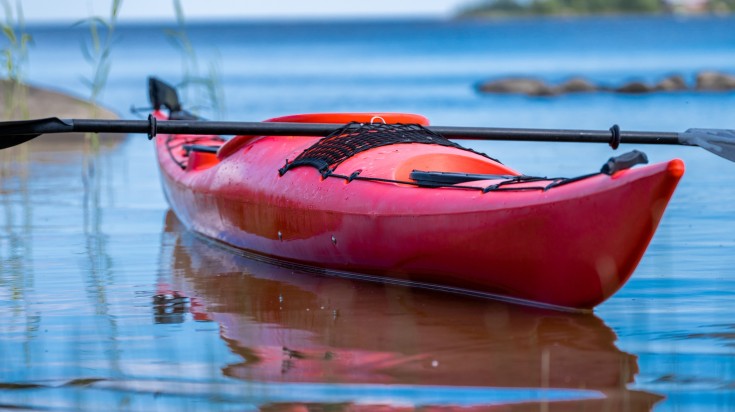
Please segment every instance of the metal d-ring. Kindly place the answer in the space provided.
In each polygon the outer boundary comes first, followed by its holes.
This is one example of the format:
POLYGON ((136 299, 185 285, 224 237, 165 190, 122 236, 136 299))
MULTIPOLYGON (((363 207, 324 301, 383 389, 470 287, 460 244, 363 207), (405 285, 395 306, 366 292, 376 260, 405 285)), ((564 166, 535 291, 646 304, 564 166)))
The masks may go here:
POLYGON ((383 117, 379 116, 373 116, 370 121, 370 124, 374 124, 375 122, 375 120, 381 120, 383 124, 387 124, 387 123, 383 117))

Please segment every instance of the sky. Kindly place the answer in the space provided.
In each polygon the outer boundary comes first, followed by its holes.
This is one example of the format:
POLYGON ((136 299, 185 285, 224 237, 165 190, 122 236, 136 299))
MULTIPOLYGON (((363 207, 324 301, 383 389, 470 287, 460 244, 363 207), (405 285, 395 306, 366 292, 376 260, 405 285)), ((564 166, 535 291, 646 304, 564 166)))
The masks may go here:
MULTIPOLYGON (((472 2, 467 0, 181 0, 187 20, 234 19, 305 19, 403 17, 449 17, 462 5, 472 2)), ((25 21, 29 23, 44 22, 73 22, 93 15, 105 17, 110 13, 112 0, 23 0, 22 4, 25 21)), ((119 19, 123 21, 162 20, 174 20, 173 6, 174 0, 123 0, 119 19)))

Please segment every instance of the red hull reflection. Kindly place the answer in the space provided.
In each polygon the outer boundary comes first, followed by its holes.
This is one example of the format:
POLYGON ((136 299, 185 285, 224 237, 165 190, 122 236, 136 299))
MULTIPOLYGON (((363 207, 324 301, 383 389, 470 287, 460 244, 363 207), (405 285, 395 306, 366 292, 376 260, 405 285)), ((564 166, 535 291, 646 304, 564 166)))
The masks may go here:
MULTIPOLYGON (((173 264, 175 277, 161 283, 158 308, 169 308, 157 313, 157 321, 183 321, 189 312, 194 320, 207 320, 219 323, 221 335, 233 352, 242 357, 242 362, 223 366, 223 375, 248 381, 353 384, 382 384, 454 387, 586 389, 601 392, 605 398, 543 403, 533 401, 491 406, 491 410, 613 410, 648 411, 661 398, 656 395, 627 389, 638 371, 636 357, 615 347, 616 334, 595 315, 568 314, 443 293, 304 274, 251 260, 197 238, 182 229, 171 212, 167 219, 167 234, 171 236, 170 256, 166 256, 162 264, 173 264)), ((314 405, 288 403, 263 405, 263 410, 313 410, 314 405)), ((348 404, 334 406, 341 410, 375 410, 376 405, 348 404)), ((487 410, 487 405, 465 406, 456 410, 487 410)), ((414 410, 389 404, 386 410, 414 410)), ((436 407, 438 411, 455 410, 449 406, 436 407)))

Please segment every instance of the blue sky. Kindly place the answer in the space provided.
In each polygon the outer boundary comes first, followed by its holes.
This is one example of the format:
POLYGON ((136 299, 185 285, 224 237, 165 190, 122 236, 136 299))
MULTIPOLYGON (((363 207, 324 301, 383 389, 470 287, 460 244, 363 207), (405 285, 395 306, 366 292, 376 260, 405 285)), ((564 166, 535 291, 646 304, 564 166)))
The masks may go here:
MULTIPOLYGON (((181 0, 188 19, 220 19, 224 18, 271 19, 316 19, 350 17, 407 17, 411 16, 424 17, 449 17, 461 4, 467 4, 469 0, 271 0, 181 0)), ((22 4, 26 22, 75 21, 94 15, 104 16, 109 13, 112 0, 24 0, 22 4)), ((123 0, 120 18, 126 21, 173 19, 173 0, 123 0)))

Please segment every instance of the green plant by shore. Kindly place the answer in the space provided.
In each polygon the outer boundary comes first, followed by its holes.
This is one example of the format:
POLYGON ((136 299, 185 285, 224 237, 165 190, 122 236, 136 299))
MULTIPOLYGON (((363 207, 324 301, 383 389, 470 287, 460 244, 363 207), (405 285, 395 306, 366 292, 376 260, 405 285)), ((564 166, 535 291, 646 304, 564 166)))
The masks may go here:
POLYGON ((89 28, 90 37, 88 42, 82 43, 82 51, 85 58, 92 67, 92 77, 82 77, 83 83, 90 89, 90 103, 96 105, 105 87, 111 68, 111 54, 117 20, 122 2, 122 0, 113 0, 109 17, 106 19, 96 16, 90 17, 75 24, 86 24, 89 28))
POLYGON ((735 0, 708 0, 696 5, 688 5, 684 2, 672 0, 550 0, 485 0, 467 7, 459 13, 459 18, 471 18, 542 15, 576 15, 609 14, 664 13, 682 12, 687 13, 729 13, 735 11, 735 0))
POLYGON ((2 77, 6 79, 3 88, 4 115, 8 118, 28 118, 27 91, 24 81, 25 67, 28 61, 28 47, 32 42, 32 38, 25 30, 25 24, 21 2, 17 1, 14 12, 13 8, 8 0, 3 0, 2 4, 5 15, 5 21, 0 25, 4 38, 7 43, 0 51, 2 58, 2 77))
MULTIPOLYGON (((89 102, 90 106, 90 116, 95 119, 99 114, 99 108, 98 103, 107 83, 112 64, 111 53, 115 30, 122 0, 113 0, 109 17, 105 19, 96 15, 80 21, 74 25, 86 24, 89 28, 90 37, 88 41, 82 43, 82 53, 92 68, 92 77, 82 77, 82 81, 90 90, 89 102)), ((92 144, 92 149, 96 151, 99 147, 99 136, 95 133, 85 133, 85 139, 92 144)))

